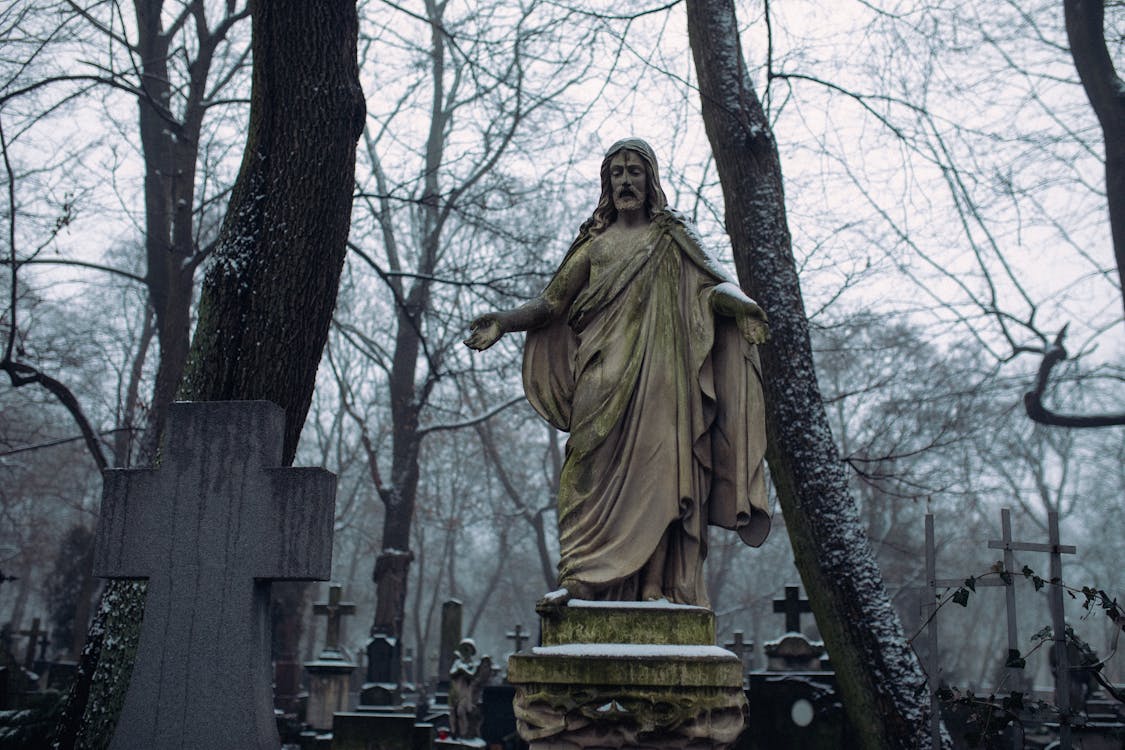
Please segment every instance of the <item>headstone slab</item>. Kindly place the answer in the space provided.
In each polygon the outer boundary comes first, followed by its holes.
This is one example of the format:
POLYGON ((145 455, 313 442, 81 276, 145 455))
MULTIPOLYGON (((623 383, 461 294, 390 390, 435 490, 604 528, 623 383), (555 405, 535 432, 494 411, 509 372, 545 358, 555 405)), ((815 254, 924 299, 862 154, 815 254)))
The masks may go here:
POLYGON ((320 468, 282 468, 284 412, 273 403, 261 402, 173 403, 160 468, 104 471, 103 503, 96 539, 94 574, 104 578, 149 579, 144 616, 133 675, 110 748, 278 748, 279 741, 273 713, 270 674, 269 588, 273 580, 326 580, 330 575, 335 476, 320 468))

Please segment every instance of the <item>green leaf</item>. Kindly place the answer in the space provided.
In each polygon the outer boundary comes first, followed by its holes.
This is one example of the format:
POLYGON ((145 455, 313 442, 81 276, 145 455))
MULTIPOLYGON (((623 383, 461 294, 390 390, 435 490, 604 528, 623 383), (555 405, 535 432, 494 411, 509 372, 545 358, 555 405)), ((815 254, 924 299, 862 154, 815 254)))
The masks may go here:
POLYGON ((1025 578, 1029 578, 1035 575, 1033 570, 1028 566, 1024 565, 1021 571, 1025 578))
POLYGON ((954 594, 952 598, 953 602, 963 607, 967 607, 970 591, 965 588, 959 588, 954 594))
POLYGON ((1044 587, 1045 583, 1043 578, 1037 575, 1033 575, 1031 579, 1033 583, 1035 591, 1038 591, 1044 587))
POLYGON ((1007 659, 1005 663, 1006 667, 1017 669, 1024 669, 1026 666, 1026 660, 1021 655, 1019 649, 1009 649, 1007 659))
POLYGON ((966 578, 963 585, 974 592, 976 591, 975 585, 976 581, 975 577, 969 576, 971 577, 966 578))
POLYGON ((1002 569, 999 573, 1001 580, 1007 585, 1012 585, 1013 581, 1013 578, 1010 572, 1002 569))

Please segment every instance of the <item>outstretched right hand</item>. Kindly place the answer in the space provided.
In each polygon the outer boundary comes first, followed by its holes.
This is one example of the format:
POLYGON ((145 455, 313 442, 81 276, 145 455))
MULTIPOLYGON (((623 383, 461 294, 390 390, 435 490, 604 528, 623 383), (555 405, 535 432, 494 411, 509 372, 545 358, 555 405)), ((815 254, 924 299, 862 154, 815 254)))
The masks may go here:
POLYGON ((494 315, 488 314, 476 318, 470 325, 470 336, 464 340, 465 345, 475 350, 481 351, 492 346, 503 334, 499 321, 494 315))

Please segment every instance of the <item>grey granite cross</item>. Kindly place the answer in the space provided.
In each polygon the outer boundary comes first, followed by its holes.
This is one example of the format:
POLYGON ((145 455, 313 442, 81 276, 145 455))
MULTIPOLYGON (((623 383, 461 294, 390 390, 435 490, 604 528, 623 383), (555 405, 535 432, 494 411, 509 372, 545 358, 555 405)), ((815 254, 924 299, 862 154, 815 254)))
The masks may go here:
POLYGON ((132 677, 111 745, 111 750, 151 748, 278 748, 280 744, 273 714, 270 669, 270 582, 277 580, 324 580, 330 575, 335 476, 320 468, 281 468, 284 412, 271 402, 251 402, 176 403, 171 408, 162 465, 155 469, 109 470, 104 473, 103 501, 95 548, 94 574, 105 578, 148 579, 145 612, 132 677))

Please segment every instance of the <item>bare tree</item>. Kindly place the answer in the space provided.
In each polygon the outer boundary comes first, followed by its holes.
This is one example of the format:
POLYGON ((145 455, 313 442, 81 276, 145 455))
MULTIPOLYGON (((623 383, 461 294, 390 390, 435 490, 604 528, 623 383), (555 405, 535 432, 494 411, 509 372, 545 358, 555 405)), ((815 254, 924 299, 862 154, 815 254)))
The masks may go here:
POLYGON ((786 518, 797 565, 833 661, 846 709, 867 748, 913 748, 924 745, 928 727, 925 679, 907 643, 862 530, 828 424, 814 372, 806 318, 786 220, 780 163, 772 130, 748 76, 733 3, 728 0, 691 0, 687 5, 689 35, 698 74, 703 117, 723 186, 727 229, 733 244, 740 283, 768 311, 773 337, 762 353, 767 410, 768 464, 786 518))
MULTIPOLYGON (((315 375, 327 335, 349 231, 356 141, 363 126, 364 106, 355 54, 358 24, 354 3, 343 0, 317 4, 271 1, 252 5, 254 74, 250 124, 240 177, 233 190, 214 259, 203 285, 200 315, 179 395, 194 400, 265 399, 279 404, 287 413, 283 460, 290 464, 311 399, 315 375)), ((136 643, 142 598, 132 589, 107 593, 114 616, 102 622, 88 644, 79 676, 56 742, 59 747, 107 743, 128 683, 129 653, 136 643)))
MULTIPOLYGON (((528 136, 523 135, 560 94, 584 76, 589 53, 563 33, 565 23, 549 3, 531 3, 517 10, 499 3, 488 4, 457 18, 451 17, 448 2, 426 1, 423 14, 399 8, 400 16, 376 29, 371 43, 383 38, 410 49, 426 72, 425 80, 411 79, 391 108, 374 114, 362 154, 370 175, 360 179, 359 204, 371 222, 372 236, 352 249, 388 290, 395 306, 375 356, 384 367, 391 435, 389 460, 373 453, 369 463, 384 513, 382 549, 373 567, 378 596, 371 632, 402 637, 412 550, 412 526, 418 501, 423 439, 434 431, 469 424, 432 412, 437 385, 462 366, 460 344, 469 314, 463 307, 493 287, 510 292, 519 279, 497 282, 496 261, 480 249, 497 244, 526 248, 547 242, 534 220, 519 226, 496 220, 497 213, 539 193, 536 209, 544 209, 546 189, 515 177, 505 163, 507 156, 520 157, 528 136), (410 142, 411 116, 425 119, 426 126, 421 143, 410 142), (405 22, 424 32, 425 37, 400 30, 405 22), (543 51, 558 48, 557 62, 543 51)), ((530 217, 535 209, 524 207, 520 217, 530 217)))

